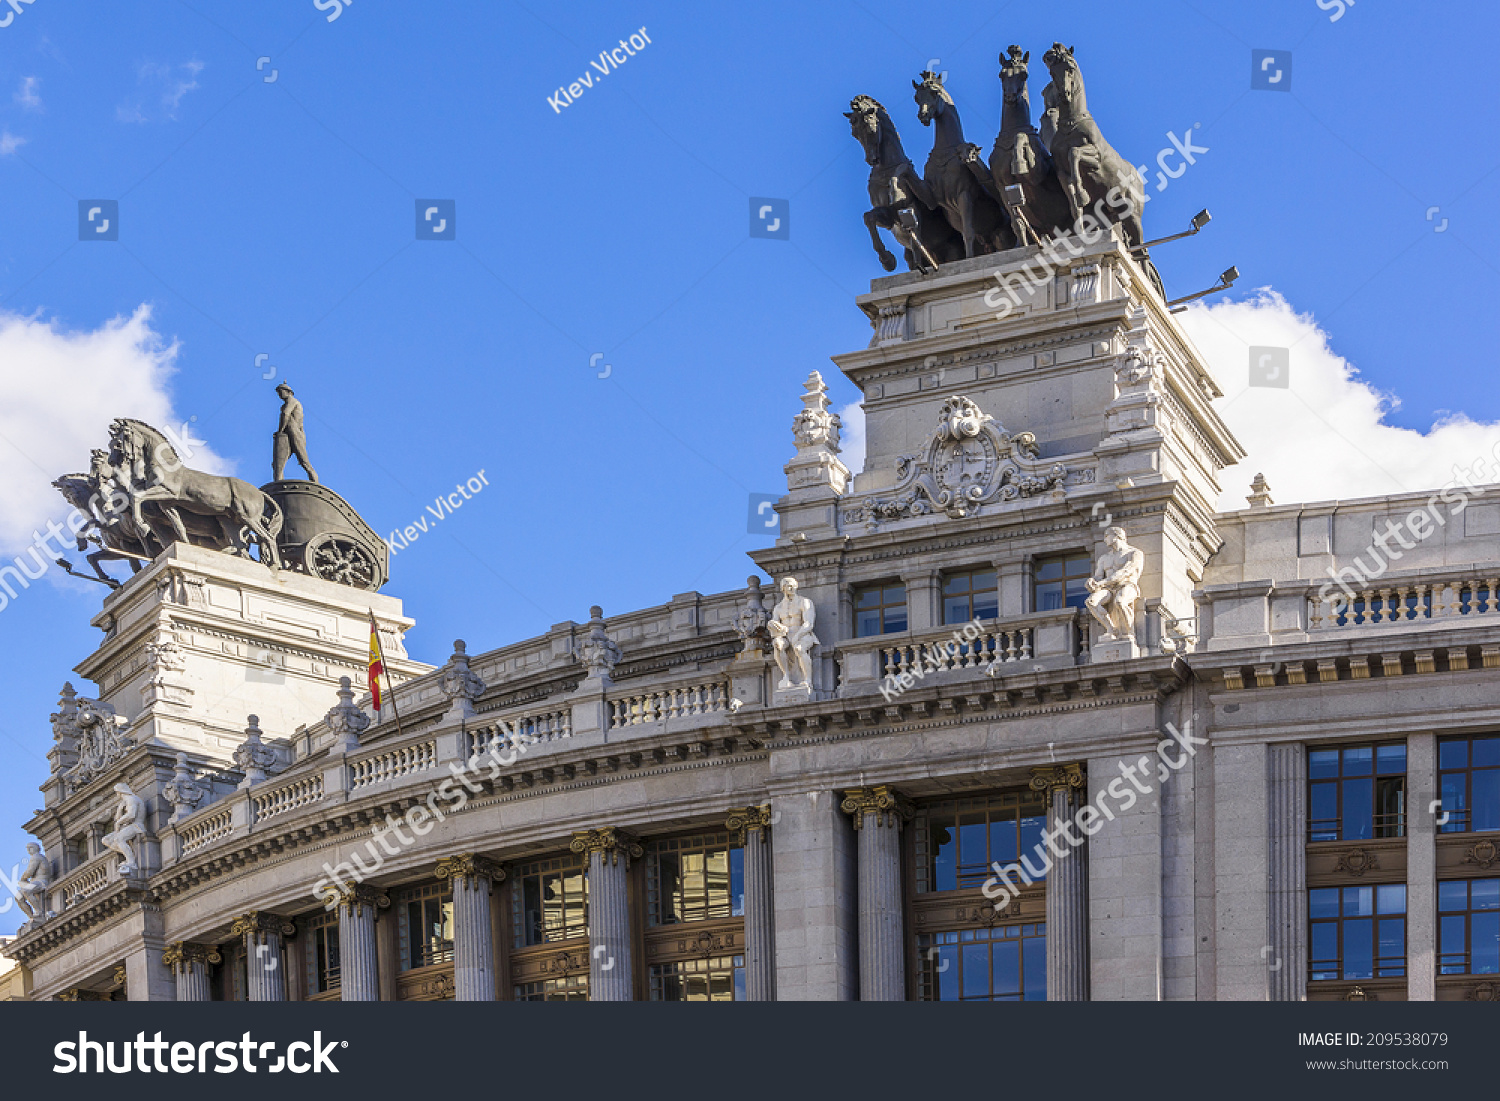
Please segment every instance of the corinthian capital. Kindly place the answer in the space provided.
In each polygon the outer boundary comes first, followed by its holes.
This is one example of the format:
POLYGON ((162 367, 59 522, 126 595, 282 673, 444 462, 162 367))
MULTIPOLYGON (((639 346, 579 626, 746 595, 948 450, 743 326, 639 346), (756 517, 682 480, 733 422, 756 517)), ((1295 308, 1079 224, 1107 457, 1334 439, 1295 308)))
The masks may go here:
POLYGON ((855 829, 862 829, 867 815, 873 816, 873 824, 877 826, 897 826, 912 816, 913 810, 910 800, 888 785, 879 785, 874 787, 846 790, 841 806, 842 812, 852 815, 855 829))
POLYGON ((622 857, 629 859, 640 858, 645 852, 634 836, 623 830, 612 827, 595 829, 575 832, 570 845, 571 851, 580 854, 587 864, 592 853, 599 852, 602 862, 615 863, 622 857))
POLYGON ((280 915, 263 911, 250 911, 236 918, 231 927, 232 935, 258 939, 271 935, 292 936, 296 929, 293 923, 280 915))
POLYGON ((1059 789, 1072 789, 1083 788, 1084 778, 1081 767, 1077 762, 1065 764, 1033 767, 1029 785, 1032 790, 1050 793, 1059 789))
POLYGON ((770 804, 734 809, 727 819, 726 827, 729 831, 738 835, 740 842, 744 843, 748 830, 769 830, 774 820, 770 804))
POLYGON ((463 880, 472 886, 478 879, 488 879, 491 885, 499 884, 505 879, 506 873, 498 863, 478 854, 465 853, 444 858, 438 862, 435 873, 437 878, 444 879, 463 880))
POLYGON ((163 951, 162 960, 164 965, 175 970, 187 970, 192 964, 199 963, 206 965, 222 963, 222 957, 216 946, 180 941, 171 944, 163 951))
POLYGON ((379 888, 367 884, 357 883, 337 887, 340 907, 352 910, 364 906, 374 909, 389 907, 390 898, 379 888))

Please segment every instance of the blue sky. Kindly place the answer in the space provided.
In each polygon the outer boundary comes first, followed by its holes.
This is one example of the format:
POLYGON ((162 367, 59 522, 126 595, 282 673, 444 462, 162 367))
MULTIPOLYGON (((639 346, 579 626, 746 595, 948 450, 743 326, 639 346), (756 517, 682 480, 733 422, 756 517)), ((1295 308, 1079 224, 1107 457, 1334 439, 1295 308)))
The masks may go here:
MULTIPOLYGON (((35 0, 0 30, 0 309, 77 337, 148 306, 160 370, 122 386, 146 387, 244 478, 268 481, 275 382, 287 377, 307 406, 311 454, 321 476, 383 533, 414 521, 435 496, 484 468, 490 487, 393 560, 392 592, 418 621, 407 642, 414 657, 439 663, 459 636, 477 653, 571 620, 662 603, 681 591, 741 588, 748 571, 747 496, 781 492, 802 379, 822 369, 841 408, 859 397, 826 358, 865 345, 870 328, 851 300, 881 273, 862 225, 867 169, 842 115, 857 92, 882 100, 919 165, 932 138, 916 121, 910 80, 936 58, 972 139, 988 152, 1000 111, 996 55, 1014 41, 1032 51, 1033 105, 1040 105, 1041 53, 1058 37, 1076 48, 1094 114, 1116 149, 1141 164, 1190 127, 1206 154, 1147 207, 1148 234, 1176 232, 1203 206, 1215 216, 1203 235, 1159 249, 1155 258, 1172 295, 1204 289, 1231 263, 1244 273, 1231 301, 1270 287, 1372 391, 1394 396, 1371 414, 1416 439, 1449 413, 1500 422, 1493 368, 1500 184, 1493 49, 1500 12, 1493 4, 1352 5, 1334 22, 1335 0, 1097 3, 568 4, 351 2, 331 23, 311 0, 113 4, 35 0), (560 112, 547 98, 643 26, 651 43, 560 112), (748 200, 755 195, 790 199, 790 241, 749 239, 748 200), (119 242, 78 241, 78 200, 118 200, 119 242), (417 199, 456 201, 456 241, 415 241, 417 199), (1290 93, 1250 89, 1251 50, 1291 51, 1290 93)), ((57 688, 95 644, 100 588, 49 576, 0 612, 1 863, 21 856, 21 822, 39 802, 57 688)), ((76 381, 17 352, 0 359, 0 402, 34 431, 111 408, 107 388, 40 398, 76 381)), ((19 481, 84 466, 87 447, 41 461, 12 431, 3 504, 31 526, 19 481)))

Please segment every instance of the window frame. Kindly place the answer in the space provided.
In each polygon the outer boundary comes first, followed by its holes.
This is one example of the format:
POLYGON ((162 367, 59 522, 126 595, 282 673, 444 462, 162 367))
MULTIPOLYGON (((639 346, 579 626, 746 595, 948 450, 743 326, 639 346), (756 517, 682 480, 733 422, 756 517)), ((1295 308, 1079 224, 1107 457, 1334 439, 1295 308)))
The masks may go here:
POLYGON ((1000 1002, 1045 1001, 1047 996, 1046 967, 1046 921, 1012 921, 961 929, 925 931, 917 935, 918 969, 915 998, 919 1001, 1000 1002), (969 995, 964 992, 966 971, 965 961, 966 949, 981 944, 988 945, 986 972, 989 978, 988 995, 969 995), (997 994, 994 988, 995 962, 995 944, 1005 945, 1017 943, 1015 952, 1019 985, 1015 991, 997 994), (938 976, 948 974, 950 965, 959 996, 953 999, 942 998, 944 984, 938 976), (1039 980, 1028 986, 1028 974, 1039 971, 1039 980), (1033 957, 1028 968, 1028 953, 1033 957))
POLYGON ((1409 955, 1409 893, 1406 883, 1346 884, 1309 888, 1307 892, 1308 983, 1363 981, 1407 978, 1409 955), (1346 933, 1353 922, 1368 922, 1370 927, 1370 975, 1348 975, 1346 965, 1346 933), (1380 955, 1381 923, 1400 920, 1402 953, 1399 957, 1380 955), (1313 954, 1319 926, 1334 926, 1336 956, 1315 958, 1313 954), (1350 893, 1369 889, 1373 894, 1370 914, 1345 914, 1345 905, 1350 893), (1314 917, 1314 896, 1329 890, 1337 894, 1338 914, 1334 917, 1314 917), (1382 889, 1401 888, 1401 911, 1381 912, 1382 889), (1327 973, 1331 964, 1338 974, 1327 973))
POLYGON ((975 597, 988 594, 993 596, 994 609, 993 614, 981 618, 990 619, 999 619, 999 570, 995 565, 961 569, 942 573, 939 578, 939 598, 941 605, 941 626, 957 626, 973 622, 979 617, 975 610, 975 597), (965 597, 967 614, 958 619, 950 619, 948 615, 948 602, 950 597, 965 597), (968 583, 963 593, 950 594, 948 586, 961 579, 965 579, 968 583), (992 583, 990 588, 975 588, 973 583, 974 577, 988 575, 992 583))
POLYGON ((1076 603, 1069 603, 1068 581, 1081 581, 1094 575, 1096 564, 1091 554, 1085 550, 1033 557, 1031 563, 1030 592, 1031 610, 1033 614, 1083 607, 1083 602, 1089 594, 1086 588, 1079 596, 1076 603), (1056 608, 1042 608, 1040 586, 1060 584, 1063 603, 1056 608), (1045 566, 1056 562, 1062 566, 1062 575, 1057 579, 1043 580, 1041 576, 1045 566), (1075 573, 1069 571, 1069 565, 1083 565, 1083 572, 1075 573))
POLYGON ((1500 905, 1475 909, 1473 888, 1476 883, 1494 883, 1500 895, 1500 876, 1479 876, 1438 881, 1436 969, 1438 976, 1461 975, 1477 975, 1492 976, 1500 973, 1500 962, 1493 970, 1473 971, 1474 920, 1475 914, 1493 918, 1500 932, 1500 905), (1461 952, 1444 951, 1448 925, 1444 918, 1461 918, 1463 923, 1463 946, 1461 952), (1460 883, 1465 885, 1465 905, 1463 909, 1445 909, 1442 902, 1443 887, 1460 883), (1447 964, 1444 960, 1461 955, 1461 961, 1447 964))
POLYGON ((1395 840, 1406 837, 1407 781, 1409 774, 1409 748, 1404 738, 1380 741, 1329 744, 1306 746, 1307 843, 1312 844, 1338 842, 1395 840), (1365 779, 1370 781, 1369 835, 1365 837, 1347 836, 1345 832, 1345 785, 1365 779), (1400 795, 1401 809, 1395 812, 1380 812, 1381 778, 1401 777, 1400 795), (1332 785, 1335 793, 1334 818, 1313 818, 1315 797, 1320 787, 1332 785), (1332 777, 1314 777, 1313 772, 1313 754, 1333 751, 1337 756, 1337 774, 1332 777), (1345 772, 1345 753, 1368 748, 1371 756, 1370 772, 1345 772), (1402 748, 1402 770, 1398 773, 1381 773, 1380 750, 1397 746, 1402 748))
POLYGON ((1442 737, 1438 739, 1437 750, 1438 793, 1441 798, 1440 816, 1445 813, 1449 819, 1438 826, 1439 835, 1457 833, 1488 833, 1500 831, 1500 806, 1496 806, 1491 812, 1497 825, 1475 829, 1473 825, 1475 816, 1474 783, 1476 772, 1500 776, 1500 764, 1476 766, 1474 762, 1474 742, 1480 741, 1500 740, 1500 733, 1490 732, 1442 737), (1461 767, 1443 767, 1442 762, 1444 745, 1466 743, 1465 765, 1461 767), (1463 777, 1462 807, 1450 807, 1446 796, 1447 788, 1446 777, 1463 777))
POLYGON ((886 581, 866 583, 854 586, 851 595, 854 622, 852 626, 854 638, 872 638, 905 632, 910 629, 910 594, 907 584, 901 579, 891 579, 886 581), (867 613, 872 610, 878 612, 881 629, 877 632, 866 633, 861 630, 861 612, 867 613), (861 607, 861 597, 873 592, 879 594, 879 600, 873 608, 861 607), (901 626, 888 626, 888 612, 898 608, 902 610, 901 626), (886 602, 887 591, 899 589, 901 594, 900 602, 886 602))
POLYGON ((422 962, 414 962, 414 955, 418 948, 411 925, 410 908, 415 905, 421 906, 423 913, 423 926, 426 927, 428 903, 436 903, 440 915, 446 903, 447 926, 451 934, 453 927, 453 899, 451 882, 445 880, 403 888, 396 894, 398 971, 406 973, 437 966, 451 966, 454 961, 454 942, 451 936, 448 940, 439 942, 448 946, 434 950, 428 947, 421 948, 422 962))
POLYGON ((304 954, 308 996, 313 997, 341 991, 341 946, 339 936, 339 920, 337 910, 314 914, 306 920, 305 930, 306 936, 304 954), (332 963, 325 964, 318 954, 323 950, 332 963))

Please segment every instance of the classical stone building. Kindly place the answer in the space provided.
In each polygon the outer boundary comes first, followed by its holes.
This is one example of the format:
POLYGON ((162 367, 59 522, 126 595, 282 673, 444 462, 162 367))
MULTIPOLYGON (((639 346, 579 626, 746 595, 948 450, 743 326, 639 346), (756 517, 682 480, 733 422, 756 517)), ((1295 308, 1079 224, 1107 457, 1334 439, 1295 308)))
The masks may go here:
POLYGON ((1278 507, 1258 480, 1244 510, 1217 512, 1222 480, 1244 453, 1213 406, 1221 391, 1144 272, 1110 235, 1052 268, 1030 247, 879 279, 858 303, 874 327, 870 346, 834 358, 863 394, 868 442, 863 471, 847 470, 821 378, 807 379, 775 545, 751 555, 762 573, 742 592, 680 594, 661 607, 556 625, 544 635, 428 668, 407 659, 400 638, 411 625, 397 598, 177 542, 103 602, 100 647, 76 667, 98 696, 64 688, 42 808, 26 824, 51 866, 45 908, 5 950, 28 968, 35 999, 640 999, 1494 999, 1500 823, 1500 492, 1428 494, 1278 507), (371 607, 382 634, 402 724, 340 683, 363 683, 371 607))

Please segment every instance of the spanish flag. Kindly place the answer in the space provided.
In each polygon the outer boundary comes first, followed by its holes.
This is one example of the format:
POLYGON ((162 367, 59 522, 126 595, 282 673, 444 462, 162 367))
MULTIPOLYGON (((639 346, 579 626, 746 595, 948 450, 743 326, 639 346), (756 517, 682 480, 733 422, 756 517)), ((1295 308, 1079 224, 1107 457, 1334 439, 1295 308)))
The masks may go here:
POLYGON ((370 623, 370 635, 367 680, 375 711, 379 713, 382 707, 380 684, 380 677, 385 672, 376 623, 371 612, 370 623))

